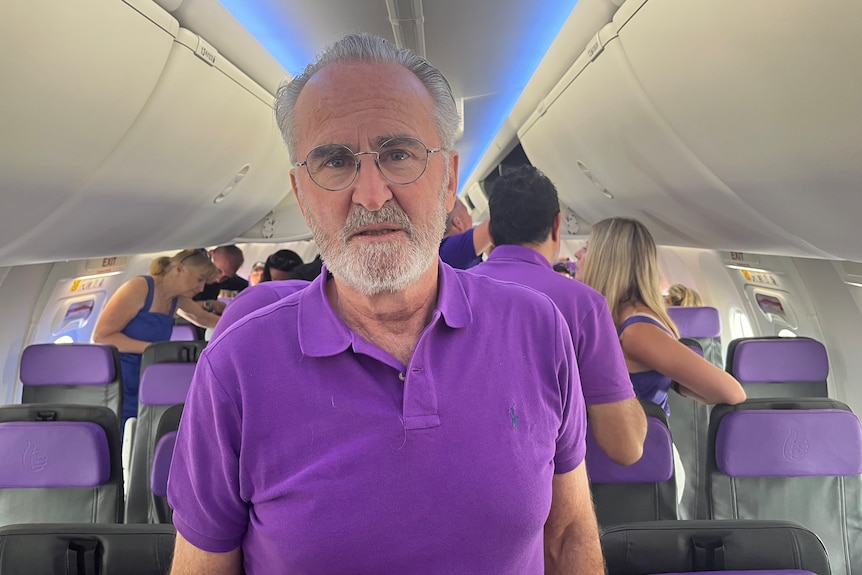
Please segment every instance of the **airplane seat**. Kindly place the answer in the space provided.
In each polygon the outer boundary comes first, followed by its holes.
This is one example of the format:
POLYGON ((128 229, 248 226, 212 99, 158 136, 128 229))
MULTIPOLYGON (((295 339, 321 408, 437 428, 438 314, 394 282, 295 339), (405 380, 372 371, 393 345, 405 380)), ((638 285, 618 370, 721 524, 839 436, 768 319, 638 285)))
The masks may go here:
POLYGON ((141 377, 149 365, 156 363, 196 363, 201 352, 208 342, 201 340, 194 341, 175 341, 157 342, 150 344, 143 352, 141 362, 141 377))
POLYGON ((129 485, 126 501, 126 523, 144 523, 157 521, 156 512, 151 492, 150 481, 157 440, 156 434, 159 422, 165 412, 172 406, 184 403, 191 383, 196 363, 157 363, 149 365, 143 374, 139 391, 139 406, 135 439, 132 448, 129 485))
POLYGON ((667 306, 667 312, 676 325, 681 338, 688 338, 696 340, 701 345, 704 358, 722 368, 724 364, 722 355, 720 314, 716 308, 709 306, 689 307, 667 306))
MULTIPOLYGON (((671 414, 667 421, 685 471, 685 485, 682 498, 678 508, 680 519, 706 518, 705 476, 706 445, 710 406, 672 391, 668 396, 668 404, 671 414)), ((679 338, 681 342, 703 358, 705 353, 699 339, 692 338, 679 338)), ((682 309, 701 309, 699 308, 678 308, 682 309)))
POLYGON ((735 406, 719 405, 712 410, 709 432, 707 470, 708 474, 707 491, 710 517, 717 519, 763 519, 796 521, 818 535, 828 551, 833 571, 839 575, 862 572, 862 424, 844 403, 824 398, 788 398, 784 399, 754 399, 735 406))
POLYGON ((120 433, 116 415, 108 407, 58 404, 24 404, 0 406, 0 460, 6 462, 0 468, 0 525, 18 523, 51 522, 116 523, 123 520, 123 483, 120 433))
POLYGON ((726 370, 739 380, 749 398, 816 397, 828 397, 826 378, 829 370, 827 352, 822 343, 807 337, 786 338, 780 337, 754 337, 734 339, 728 346, 726 370))
POLYGON ((195 341, 199 339, 196 327, 190 324, 175 324, 172 329, 170 341, 195 341))
POLYGON ((150 483, 154 501, 156 514, 156 522, 161 523, 172 523, 172 510, 168 504, 167 497, 167 482, 178 430, 183 411, 184 405, 175 405, 167 410, 161 418, 156 434, 156 446, 150 483))
POLYGON ((118 352, 114 346, 82 343, 78 344, 35 344, 27 346, 23 351, 20 362, 20 379, 23 385, 21 403, 30 404, 44 403, 94 405, 108 407, 121 419, 122 409, 122 374, 118 352))
POLYGON ((831 575, 829 558, 822 542, 813 532, 798 524, 786 521, 734 521, 678 520, 626 524, 606 528, 601 537, 601 545, 606 562, 608 575, 639 575, 697 573, 754 573, 761 575, 772 573, 790 574, 811 573, 818 575, 831 575))
POLYGON ((638 521, 677 519, 677 498, 672 441, 665 414, 661 407, 650 402, 640 401, 647 416, 648 426, 643 455, 639 461, 630 466, 622 466, 615 463, 602 451, 588 426, 587 438, 586 463, 598 522, 602 527, 638 521))
POLYGON ((22 524, 0 527, 0 573, 21 574, 79 574, 168 575, 171 565, 176 533, 172 525, 103 525, 72 523, 52 523, 48 524, 22 524))

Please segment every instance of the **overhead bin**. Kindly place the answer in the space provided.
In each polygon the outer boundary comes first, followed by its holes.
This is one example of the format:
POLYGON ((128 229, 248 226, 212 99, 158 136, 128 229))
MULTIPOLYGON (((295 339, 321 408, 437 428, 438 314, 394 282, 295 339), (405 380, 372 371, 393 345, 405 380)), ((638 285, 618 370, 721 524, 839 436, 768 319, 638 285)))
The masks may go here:
POLYGON ((629 0, 518 132, 529 159, 556 183, 565 201, 591 222, 614 215, 630 215, 642 219, 662 242, 676 245, 848 259, 862 259, 862 237, 857 232, 862 200, 857 188, 862 178, 862 116, 858 112, 862 86, 852 66, 862 60, 862 3, 852 0, 834 0, 826 4, 795 1, 778 4, 741 1, 629 0))
MULTIPOLYGON (((32 205, 38 216, 11 234, 0 228, 0 262, 18 263, 99 256, 106 250, 106 238, 110 238, 110 252, 119 254, 208 245, 230 241, 238 230, 246 230, 280 201, 289 190, 290 161, 274 120, 272 95, 243 74, 204 39, 180 27, 169 40, 165 56, 138 110, 122 132, 77 181, 62 184, 43 180, 35 169, 19 175, 41 181, 27 185, 46 191, 43 201, 32 205)), ((65 162, 36 149, 46 171, 53 171, 56 164, 65 162)), ((101 100, 122 99, 132 90, 114 86, 101 100)), ((138 13, 138 20, 155 24, 138 13)), ((102 50, 113 50, 115 46, 102 46, 102 50)), ((80 141, 69 148, 83 146, 80 141)))
POLYGON ((3 85, 0 106, 0 193, 4 199, 0 223, 0 253, 6 252, 13 242, 39 226, 43 218, 82 186, 122 139, 145 105, 162 73, 179 27, 175 19, 149 1, 78 0, 74 2, 33 0, 5 3, 0 20, 0 73, 3 85))

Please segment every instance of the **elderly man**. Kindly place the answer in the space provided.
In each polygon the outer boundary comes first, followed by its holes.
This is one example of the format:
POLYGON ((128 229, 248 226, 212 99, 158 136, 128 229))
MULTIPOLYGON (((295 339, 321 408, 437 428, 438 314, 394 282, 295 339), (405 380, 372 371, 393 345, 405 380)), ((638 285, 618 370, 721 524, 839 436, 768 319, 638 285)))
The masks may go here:
POLYGON ((424 60, 377 37, 351 34, 337 43, 277 94, 277 118, 296 166, 290 175, 294 191, 328 269, 308 287, 247 316, 228 328, 201 356, 180 429, 168 489, 178 533, 172 574, 361 573, 603 573, 603 564, 584 464, 585 413, 571 340, 564 320, 549 299, 528 289, 460 272, 438 262, 437 250, 456 191, 458 156, 452 149, 458 116, 447 80, 424 60))
POLYGON ((591 429, 598 444, 611 459, 622 465, 631 465, 640 459, 647 430, 646 418, 634 392, 613 321, 605 298, 590 287, 562 276, 554 270, 551 263, 558 259, 561 242, 561 214, 557 190, 548 178, 533 166, 525 165, 505 173, 494 181, 489 205, 491 217, 490 232, 496 247, 486 262, 472 268, 471 272, 525 285, 549 296, 561 311, 570 328, 591 429))

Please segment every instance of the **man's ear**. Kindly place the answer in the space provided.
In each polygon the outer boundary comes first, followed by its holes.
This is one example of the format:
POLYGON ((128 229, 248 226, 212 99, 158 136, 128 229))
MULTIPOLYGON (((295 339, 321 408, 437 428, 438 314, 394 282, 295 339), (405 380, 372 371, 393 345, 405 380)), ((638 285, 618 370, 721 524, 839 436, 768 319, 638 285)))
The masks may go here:
POLYGON ((556 242, 560 242, 561 223, 562 219, 562 213, 557 213, 554 219, 552 226, 551 233, 551 237, 552 241, 556 242))
POLYGON ((454 216, 452 219, 452 228, 459 233, 461 233, 465 231, 463 219, 459 216, 454 216))
POLYGON ((305 220, 307 225, 310 225, 303 203, 300 199, 300 194, 298 184, 296 177, 296 168, 290 169, 290 179, 292 190, 298 205, 305 220))
POLYGON ((456 150, 449 151, 450 156, 449 169, 449 179, 448 188, 446 192, 447 196, 445 205, 447 214, 451 212, 454 208, 457 195, 458 182, 459 162, 460 156, 456 150))

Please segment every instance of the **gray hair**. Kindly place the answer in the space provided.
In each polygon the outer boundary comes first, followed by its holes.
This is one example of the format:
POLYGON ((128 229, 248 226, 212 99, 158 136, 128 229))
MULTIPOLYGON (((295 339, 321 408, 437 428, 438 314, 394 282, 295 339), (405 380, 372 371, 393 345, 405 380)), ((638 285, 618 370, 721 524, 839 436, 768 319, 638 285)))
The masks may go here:
POLYGON ((297 138, 294 111, 299 95, 312 76, 329 64, 360 61, 365 62, 391 63, 400 65, 413 73, 427 88, 434 103, 433 120, 439 135, 442 148, 448 150, 453 147, 459 123, 458 113, 449 83, 439 70, 435 68, 424 59, 407 49, 399 48, 385 39, 367 34, 349 34, 328 47, 320 54, 315 62, 308 65, 302 73, 289 82, 282 83, 276 93, 275 108, 276 120, 291 157, 295 161, 297 138))

